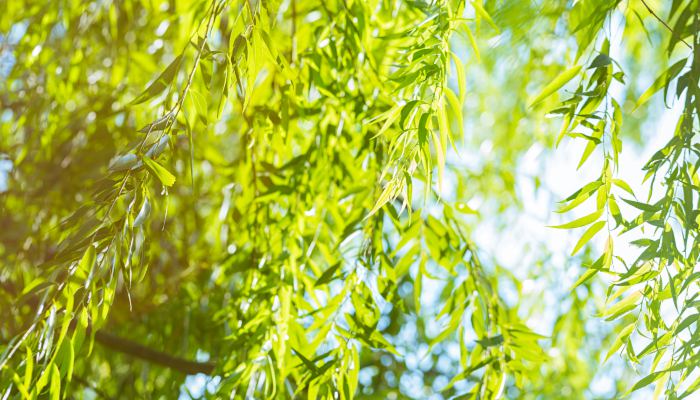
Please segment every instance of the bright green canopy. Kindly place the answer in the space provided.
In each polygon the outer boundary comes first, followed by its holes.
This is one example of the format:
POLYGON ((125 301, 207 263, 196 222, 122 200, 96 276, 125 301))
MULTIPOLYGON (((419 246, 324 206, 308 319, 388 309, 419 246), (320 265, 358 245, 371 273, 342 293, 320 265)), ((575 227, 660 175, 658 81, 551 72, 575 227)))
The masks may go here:
POLYGON ((632 395, 684 398, 700 387, 698 327, 700 152, 695 136, 700 128, 700 4, 695 0, 466 1, 292 0, 203 1, 157 0, 63 2, 6 1, 0 12, 0 398, 277 398, 370 399, 619 398, 632 395), (553 227, 576 234, 567 254, 556 254, 544 244, 523 251, 521 268, 507 269, 481 245, 491 239, 500 253, 516 252, 504 241, 515 215, 527 215, 522 185, 532 185, 534 194, 554 192, 545 169, 525 177, 526 161, 557 154, 566 146, 576 146, 579 189, 557 206, 565 221, 553 227), (622 180, 633 167, 620 160, 623 150, 645 146, 649 125, 666 115, 665 103, 679 116, 675 131, 650 134, 670 139, 643 166, 644 183, 622 180), (539 292, 530 290, 534 281, 550 283, 539 292), (606 373, 611 381, 603 392, 598 386, 606 373))

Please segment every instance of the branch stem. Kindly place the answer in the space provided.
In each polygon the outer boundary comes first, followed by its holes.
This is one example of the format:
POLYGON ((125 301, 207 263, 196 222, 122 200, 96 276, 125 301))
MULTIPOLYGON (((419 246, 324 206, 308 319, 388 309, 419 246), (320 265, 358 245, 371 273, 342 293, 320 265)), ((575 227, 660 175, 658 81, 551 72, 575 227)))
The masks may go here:
POLYGON ((167 353, 155 350, 135 342, 107 332, 100 330, 95 333, 95 340, 102 345, 113 350, 153 363, 190 375, 199 373, 210 374, 215 370, 215 364, 211 362, 199 362, 173 356, 167 353))
MULTIPOLYGON (((652 16, 656 19, 665 27, 672 33, 675 33, 671 27, 661 18, 656 14, 646 2, 645 0, 641 0, 642 3, 652 16)), ((683 38, 680 38, 680 41, 686 45, 689 49, 693 49, 692 48, 683 38)))

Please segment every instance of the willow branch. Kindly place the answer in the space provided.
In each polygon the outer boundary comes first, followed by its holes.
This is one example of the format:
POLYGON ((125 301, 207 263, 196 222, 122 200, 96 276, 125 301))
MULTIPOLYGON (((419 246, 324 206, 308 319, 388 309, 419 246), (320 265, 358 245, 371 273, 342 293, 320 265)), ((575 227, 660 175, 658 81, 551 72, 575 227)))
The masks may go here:
MULTIPOLYGON (((646 2, 645 0, 641 0, 642 3, 652 16, 656 19, 672 33, 675 34, 674 30, 661 18, 654 12, 646 2)), ((680 41, 686 45, 689 49, 693 49, 692 48, 683 38, 680 38, 680 41)))
POLYGON ((102 345, 110 349, 150 362, 157 364, 182 373, 190 375, 200 373, 210 375, 213 371, 216 365, 211 362, 199 362, 173 356, 167 353, 155 350, 135 342, 101 330, 95 333, 95 340, 102 345))

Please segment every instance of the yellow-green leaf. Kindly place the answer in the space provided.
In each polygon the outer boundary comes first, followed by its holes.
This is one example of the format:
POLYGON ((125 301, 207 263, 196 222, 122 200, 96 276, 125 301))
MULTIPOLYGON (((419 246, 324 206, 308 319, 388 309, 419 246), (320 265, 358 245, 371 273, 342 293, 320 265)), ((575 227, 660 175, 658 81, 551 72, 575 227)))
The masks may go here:
POLYGON ((640 96, 635 105, 634 110, 635 110, 639 107, 645 103, 657 92, 662 88, 667 85, 672 80, 680 73, 687 62, 687 59, 683 58, 683 59, 679 61, 674 64, 661 74, 649 88, 640 96))
POLYGON ((143 157, 144 163, 151 173, 156 176, 161 183, 165 186, 170 187, 175 183, 176 179, 174 175, 156 161, 148 157, 143 157))
POLYGON ((637 301, 641 298, 642 294, 640 291, 636 291, 606 310, 604 314, 607 320, 612 320, 629 311, 637 306, 637 301))
MULTIPOLYGON (((452 58, 455 64, 455 69, 457 77, 458 87, 458 91, 459 105, 464 104, 465 97, 466 93, 466 84, 465 67, 464 65, 456 54, 452 53, 452 58)), ((461 112, 461 106, 460 109, 461 112)))
POLYGON ((610 356, 616 352, 628 338, 631 334, 636 326, 637 321, 633 321, 620 332, 613 343, 605 356, 604 361, 608 360, 610 356))
POLYGON ((576 254, 587 242, 591 240, 594 235, 596 234, 605 226, 606 222, 604 221, 599 221, 589 227, 576 244, 572 252, 572 256, 576 254))
POLYGON ((542 89, 543 90, 528 103, 530 103, 529 107, 532 107, 539 103, 558 90, 562 87, 577 75, 580 71, 582 67, 579 65, 573 67, 566 70, 559 75, 552 81, 542 89))
POLYGON ((49 391, 51 400, 61 400, 61 383, 60 372, 56 364, 52 364, 49 391))
POLYGON ((478 1, 472 1, 471 3, 475 10, 476 14, 477 14, 486 20, 494 29, 498 30, 498 28, 489 14, 478 1))
POLYGON ((574 290, 575 289, 593 276, 598 272, 598 269, 590 268, 592 269, 587 270, 572 286, 570 290, 574 290))
POLYGON ((549 226, 550 228, 563 229, 569 229, 576 228, 588 225, 594 222, 602 215, 603 209, 600 209, 590 214, 565 224, 554 226, 549 226))
POLYGON ((465 22, 463 25, 468 38, 471 45, 473 49, 476 60, 480 63, 481 62, 480 53, 475 37, 472 32, 468 25, 465 22))
POLYGON ((648 375, 640 380, 632 387, 628 393, 630 393, 642 388, 652 383, 659 378, 666 372, 664 371, 660 371, 658 372, 654 372, 648 375))
POLYGON ((182 55, 180 55, 175 58, 161 74, 138 96, 130 102, 130 105, 135 105, 146 101, 154 97, 164 91, 173 81, 179 69, 182 59, 182 55))

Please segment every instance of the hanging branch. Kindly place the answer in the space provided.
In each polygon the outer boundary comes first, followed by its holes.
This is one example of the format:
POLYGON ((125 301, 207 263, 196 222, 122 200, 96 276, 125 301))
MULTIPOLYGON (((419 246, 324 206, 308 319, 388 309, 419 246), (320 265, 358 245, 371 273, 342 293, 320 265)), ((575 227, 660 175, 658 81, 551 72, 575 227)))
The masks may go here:
MULTIPOLYGON (((646 2, 645 0, 641 0, 642 3, 652 16, 656 19, 665 27, 672 33, 675 34, 675 33, 671 27, 661 18, 654 12, 646 2)), ((684 39, 680 38, 680 41, 684 44, 690 49, 692 50, 692 46, 685 41, 684 39)))
POLYGON ((95 333, 95 340, 104 346, 122 353, 150 362, 190 375, 199 373, 210 374, 215 370, 215 364, 211 362, 198 362, 176 357, 164 352, 158 351, 135 342, 101 330, 95 333))

